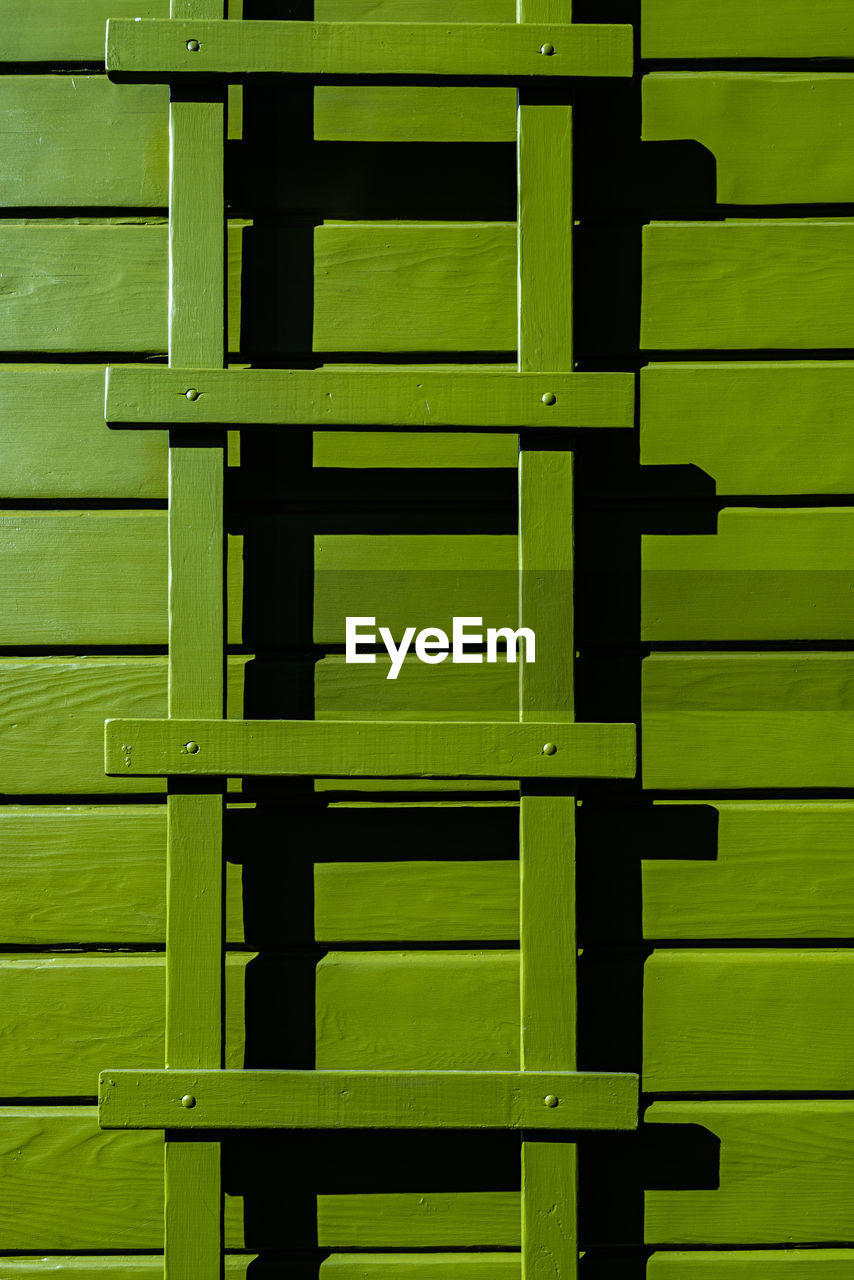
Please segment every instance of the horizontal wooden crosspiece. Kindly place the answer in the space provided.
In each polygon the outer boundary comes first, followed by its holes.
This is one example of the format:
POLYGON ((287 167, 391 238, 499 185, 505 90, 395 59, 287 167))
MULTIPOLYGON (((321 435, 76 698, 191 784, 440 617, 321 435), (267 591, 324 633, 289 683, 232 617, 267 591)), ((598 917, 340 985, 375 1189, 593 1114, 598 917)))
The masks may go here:
POLYGON ((412 722, 273 720, 228 721, 165 719, 130 720, 116 719, 105 722, 105 772, 112 775, 310 776, 355 777, 633 778, 636 766, 634 724, 479 722, 412 722))
POLYGON ((638 1076, 620 1073, 449 1071, 255 1071, 107 1070, 100 1074, 99 1121, 102 1128, 205 1129, 293 1128, 302 1129, 342 1128, 567 1129, 630 1130, 638 1127, 638 1076))
POLYGON ((632 74, 632 27, 590 24, 376 23, 149 20, 112 19, 107 25, 107 71, 169 80, 181 75, 242 76, 258 73, 298 74, 313 77, 408 77, 500 78, 511 82, 533 78, 628 76, 632 74))
POLYGON ((487 371, 397 372, 393 370, 189 370, 119 366, 107 368, 105 417, 110 423, 149 427, 268 426, 439 428, 451 427, 518 430, 522 428, 632 428, 634 421, 634 377, 628 373, 519 373, 505 370, 487 371))

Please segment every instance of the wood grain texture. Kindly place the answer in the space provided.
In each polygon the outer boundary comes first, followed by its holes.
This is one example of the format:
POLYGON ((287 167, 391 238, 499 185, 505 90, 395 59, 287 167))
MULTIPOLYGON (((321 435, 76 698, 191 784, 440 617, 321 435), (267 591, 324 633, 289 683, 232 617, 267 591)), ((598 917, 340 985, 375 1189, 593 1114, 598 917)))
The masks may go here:
POLYGON ((337 1248, 431 1248, 464 1247, 519 1248, 521 1244, 520 1196, 518 1191, 508 1192, 452 1192, 319 1195, 317 1199, 317 1225, 319 1246, 337 1248))
POLYGON ((729 219, 721 222, 686 222, 652 223, 644 227, 641 347, 656 349, 846 348, 854 345, 854 314, 843 282, 854 267, 854 219, 745 220, 729 219))
POLYGON ((105 29, 108 18, 123 16, 129 17, 164 18, 168 16, 168 0, 39 0, 36 6, 26 0, 6 0, 3 10, 4 30, 4 62, 102 62, 104 57, 105 29))
MULTIPOLYGON (((165 897, 166 815, 162 805, 4 805, 0 810, 0 875, 5 889, 0 904, 0 945, 40 945, 112 943, 151 945, 165 942, 165 897)), ((240 865, 227 863, 226 936, 229 943, 240 944, 244 941, 243 909, 240 865)))
POLYGON ((509 142, 516 138, 516 94, 511 88, 493 88, 375 85, 316 85, 314 95, 314 136, 316 140, 398 142, 509 142))
POLYGON ((625 76, 631 75, 631 27, 596 24, 532 23, 521 27, 516 23, 366 22, 358 23, 294 21, 264 24, 198 20, 187 22, 109 20, 105 63, 109 72, 171 80, 177 76, 264 74, 268 73, 325 76, 381 76, 496 77, 513 82, 530 78, 625 76), (551 40, 554 55, 543 58, 540 48, 551 40), (190 52, 186 42, 196 38, 200 47, 190 52))
MULTIPOLYGON (((224 363, 226 346, 225 206, 224 188, 225 97, 192 101, 189 95, 174 94, 169 107, 169 360, 170 366, 218 368, 224 363)), ((199 10, 211 12, 211 5, 198 5, 199 10)))
POLYGON ((224 721, 172 719, 168 720, 109 719, 105 729, 105 769, 124 775, 248 776, 477 777, 511 777, 517 774, 542 778, 635 776, 635 725, 550 723, 376 722, 281 720, 224 721), (557 748, 552 754, 543 750, 545 743, 557 748), (189 742, 200 749, 188 750, 189 742))
POLYGON ((485 952, 358 952, 330 953, 318 964, 316 995, 317 1019, 317 1067, 327 1069, 345 1068, 451 1070, 516 1070, 519 1064, 519 953, 493 950, 485 952))
POLYGON ((482 617, 482 626, 473 623, 468 630, 485 637, 485 629, 518 626, 518 540, 513 535, 316 535, 314 546, 314 642, 320 644, 344 644, 346 617, 376 617, 376 627, 364 624, 360 630, 373 633, 382 647, 378 628, 385 625, 399 642, 407 626, 441 628, 450 636, 454 615, 482 617))
POLYGON ((428 12, 434 22, 514 22, 515 16, 514 0, 435 0, 427 5, 424 0, 315 0, 315 17, 317 21, 363 22, 367 21, 400 22, 408 21, 419 22, 426 19, 428 12))
POLYGON ((420 941, 515 940, 519 934, 519 867, 515 861, 447 862, 426 860, 417 862, 316 862, 314 876, 315 932, 319 941, 420 941))
POLYGON ((456 468, 476 469, 487 468, 515 469, 518 464, 518 444, 517 437, 506 434, 456 432, 450 433, 409 431, 397 433, 364 431, 350 432, 342 430, 334 432, 316 431, 313 436, 313 466, 318 467, 387 469, 456 468))
POLYGON ((685 847, 685 857, 642 861, 643 936, 655 939, 688 938, 850 938, 854 896, 854 874, 849 853, 854 839, 854 807, 848 802, 765 802, 713 801, 705 806, 714 810, 717 821, 716 858, 709 860, 691 858, 692 848, 685 847))
POLYGON ((680 1280, 697 1280, 710 1275, 719 1275, 747 1280, 811 1280, 849 1280, 854 1266, 854 1250, 813 1248, 809 1249, 790 1249, 727 1251, 712 1250, 694 1251, 654 1251, 647 1264, 647 1280, 669 1280, 678 1276, 680 1280))
POLYGON ((852 1046, 848 1043, 854 950, 742 949, 720 950, 692 949, 674 951, 658 950, 647 960, 644 972, 644 1090, 651 1093, 781 1093, 849 1091, 852 1080, 852 1046))
POLYGON ((570 721, 574 716, 574 516, 573 455, 565 451, 544 451, 525 448, 523 439, 519 465, 519 499, 518 580, 520 624, 533 629, 537 639, 537 660, 533 663, 523 661, 520 667, 520 713, 523 720, 541 719, 545 714, 570 721))
POLYGON ((746 362, 734 363, 687 363, 651 364, 641 371, 641 410, 640 433, 641 462, 648 465, 694 464, 714 477, 719 494, 849 493, 854 487, 854 456, 848 426, 854 407, 854 362, 746 362))
POLYGON ((444 663, 435 668, 416 661, 405 662, 396 681, 388 680, 390 661, 383 653, 374 665, 346 664, 342 655, 333 655, 322 660, 315 666, 315 714, 319 720, 353 719, 408 720, 443 720, 452 715, 457 721, 515 721, 518 715, 518 668, 508 663, 481 666, 444 663))
MULTIPOLYGON (((103 721, 117 709, 143 716, 165 715, 167 704, 167 680, 166 659, 153 657, 125 658, 82 658, 7 658, 0 661, 0 761, 5 795, 11 796, 36 794, 63 795, 164 792, 164 783, 151 779, 110 779, 103 773, 103 721)), ((244 658, 229 660, 230 713, 239 717, 242 713, 244 658)))
POLYGON ((854 744, 849 707, 854 670, 850 656, 844 653, 660 654, 643 661, 644 786, 655 788, 848 788, 851 783, 854 744))
POLYGON ((389 1253, 332 1254, 321 1263, 319 1271, 320 1280, 451 1280, 459 1275, 470 1280, 519 1280, 521 1273, 520 1253, 439 1253, 427 1254, 389 1253))
MULTIPOLYGON (((58 1255, 36 1258, 6 1256, 0 1255, 0 1268, 5 1273, 4 1280, 70 1280, 163 1280, 163 1256, 128 1255, 86 1256, 58 1255)), ((251 1265, 256 1262, 256 1255, 227 1255, 224 1261, 226 1280, 248 1280, 251 1265)), ((484 1276, 482 1280, 491 1280, 491 1276, 484 1276)))
POLYGON ((166 442, 163 432, 112 431, 104 420, 104 367, 99 365, 4 365, 0 366, 0 390, 6 410, 0 421, 0 448, 4 460, 0 491, 4 499, 90 498, 161 499, 167 495, 166 442))
POLYGON ((706 1190, 648 1190, 645 1195, 646 1241, 652 1244, 696 1244, 741 1245, 839 1242, 847 1239, 850 1210, 848 1187, 854 1156, 854 1108, 849 1101, 656 1102, 646 1111, 647 1122, 703 1126, 720 1138, 720 1187, 706 1190))
POLYGON ((725 509, 719 512, 716 535, 644 535, 642 541, 641 637, 647 641, 718 640, 845 640, 854 635, 854 611, 849 549, 854 531, 854 510, 842 507, 813 509, 725 509))
POLYGON ((738 0, 720 0, 713 9, 699 0, 648 0, 644 6, 641 27, 642 55, 646 58, 807 58, 818 57, 841 58, 854 54, 854 29, 846 0, 820 0, 807 12, 797 0, 754 0, 748 7, 738 0))
POLYGON ((104 76, 74 75, 5 76, 0 84, 0 108, 4 117, 4 130, 0 144, 0 204, 7 207, 59 206, 165 208, 168 200, 167 118, 168 92, 164 86, 114 84, 104 76))
POLYGON ((716 156, 717 201, 728 204, 782 204, 850 202, 854 196, 854 183, 846 163, 844 137, 854 125, 854 78, 845 74, 702 72, 653 73, 643 79, 643 140, 696 139, 716 156))

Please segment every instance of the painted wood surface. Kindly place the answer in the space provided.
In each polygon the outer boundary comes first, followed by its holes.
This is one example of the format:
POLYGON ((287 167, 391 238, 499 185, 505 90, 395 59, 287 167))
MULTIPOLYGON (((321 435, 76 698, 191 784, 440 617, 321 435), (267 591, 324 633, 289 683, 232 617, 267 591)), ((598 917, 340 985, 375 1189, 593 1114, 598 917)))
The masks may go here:
POLYGON ((514 860, 471 862, 426 860, 417 862, 319 862, 315 864, 315 933, 319 941, 458 941, 477 940, 512 941, 519 937, 519 866, 514 860))
POLYGON ((242 776, 511 777, 520 772, 528 777, 633 777, 635 770, 635 725, 551 722, 465 724, 460 722, 416 723, 336 722, 296 720, 253 720, 249 721, 108 719, 105 728, 105 769, 110 773, 133 775, 242 776))
POLYGON ((513 89, 461 86, 317 85, 314 94, 314 138, 320 140, 399 142, 508 142, 516 139, 516 95, 513 89))
POLYGON ((461 664, 430 667, 418 661, 405 661, 396 681, 389 680, 390 659, 383 653, 374 665, 345 664, 343 655, 331 655, 315 665, 315 711, 318 719, 444 720, 452 716, 455 721, 491 720, 512 722, 518 717, 518 667, 506 662, 480 666, 461 664))
MULTIPOLYGON (((103 721, 117 709, 147 717, 165 715, 167 704, 166 659, 157 657, 85 658, 9 658, 0 660, 0 759, 4 790, 8 796, 37 794, 62 795, 165 792, 164 783, 153 779, 110 779, 103 773, 103 721)), ((245 659, 229 660, 231 715, 241 716, 245 659)))
POLYGON ((644 786, 651 788, 685 789, 776 788, 849 788, 854 744, 849 706, 854 664, 847 653, 782 653, 658 654, 643 661, 644 786))
POLYGON ((671 1277, 681 1280, 695 1280, 714 1274, 751 1280, 817 1280, 849 1280, 854 1266, 854 1249, 813 1248, 809 1249, 790 1249, 727 1251, 714 1250, 653 1252, 647 1264, 647 1280, 667 1280, 671 1277))
POLYGON ((512 83, 529 78, 631 76, 631 27, 586 23, 443 23, 434 21, 411 23, 268 21, 263 29, 253 24, 195 19, 189 22, 109 20, 105 63, 109 72, 171 80, 176 76, 267 74, 375 76, 499 77, 512 83), (552 54, 545 58, 540 51, 547 42, 553 43, 552 54), (187 42, 195 38, 198 47, 191 50, 187 42))
POLYGON ((854 1108, 850 1102, 814 1100, 790 1101, 657 1102, 645 1113, 648 1123, 704 1126, 720 1139, 720 1187, 702 1190, 648 1190, 645 1194, 646 1241, 653 1244, 715 1244, 728 1246, 766 1244, 835 1243, 847 1239, 850 1216, 849 1182, 854 1161, 854 1108))
POLYGON ((114 431, 104 421, 104 367, 99 365, 62 365, 0 364, 0 391, 6 411, 0 421, 0 448, 4 460, 0 492, 3 499, 86 499, 90 498, 159 499, 166 497, 166 441, 163 432, 114 431))
POLYGON ((508 434, 453 432, 402 432, 398 433, 365 431, 351 432, 341 430, 334 432, 315 432, 313 438, 313 463, 314 467, 399 469, 424 468, 460 468, 473 469, 488 468, 515 469, 518 464, 518 439, 508 434))
POLYGON ((657 950, 646 962, 644 974, 644 1091, 651 1093, 760 1093, 847 1092, 853 1083, 852 1048, 845 1033, 849 1025, 854 957, 852 950, 749 949, 657 950))
POLYGON ((4 62, 92 63, 103 62, 106 21, 112 16, 163 18, 168 16, 168 0, 73 0, 39 0, 35 6, 27 0, 6 0, 3 7, 4 41, 4 62))
POLYGON ((854 532, 854 509, 841 507, 813 509, 806 507, 785 509, 725 509, 718 514, 716 535, 645 535, 642 540, 641 638, 648 641, 718 640, 842 640, 854 637, 853 575, 849 550, 854 532))
POLYGON ((519 1280, 521 1273, 520 1253, 439 1253, 427 1254, 388 1253, 332 1254, 321 1263, 319 1271, 320 1280, 452 1280, 459 1275, 470 1280, 519 1280))
POLYGON ((451 1192, 319 1195, 317 1201, 318 1244, 325 1247, 362 1249, 380 1246, 393 1248, 480 1247, 519 1249, 521 1241, 520 1195, 518 1191, 493 1192, 451 1192))
POLYGON ((649 349, 802 349, 845 348, 854 345, 854 315, 844 283, 854 266, 854 219, 801 219, 784 220, 728 219, 721 222, 657 222, 643 227, 643 284, 641 347, 649 349))
POLYGON ((848 423, 854 410, 854 362, 753 362, 732 363, 654 363, 641 370, 641 403, 640 436, 641 462, 647 465, 695 464, 713 477, 720 494, 846 494, 854 490, 854 455, 848 423))
POLYGON ((848 802, 747 802, 707 801, 702 808, 715 814, 717 829, 714 859, 695 857, 696 850, 687 844, 681 857, 642 861, 643 931, 650 939, 787 938, 850 938, 854 899, 854 875, 850 855, 854 834, 854 807, 848 802))
POLYGON ((316 535, 314 547, 314 642, 320 644, 344 644, 346 617, 376 617, 376 628, 363 623, 361 630, 375 634, 380 645, 378 628, 385 625, 399 642, 407 626, 441 628, 450 636, 454 615, 482 617, 482 626, 473 623, 468 630, 485 636, 486 629, 518 626, 518 546, 516 536, 498 535, 385 535, 316 535))
MULTIPOLYGON (((0 1085, 3 1097, 95 1097, 99 1072, 112 1061, 125 1066, 160 1068, 164 1060, 164 958, 162 954, 115 955, 93 954, 67 954, 5 955, 0 962, 3 1032, 0 1053, 0 1085)), ((229 958, 226 1008, 227 1062, 236 1068, 244 1065, 244 988, 246 967, 253 957, 248 953, 232 953, 229 958)))
MULTIPOLYGON (((57 1255, 39 1258, 0 1256, 0 1268, 5 1274, 4 1280, 60 1280, 67 1276, 69 1280, 163 1280, 163 1259, 160 1255, 89 1256, 57 1255)), ((250 1269, 257 1270, 257 1255, 226 1255, 224 1262, 226 1280, 248 1280, 250 1269)), ((484 1276, 484 1280, 491 1280, 491 1277, 484 1276)))
POLYGON ((317 1068, 505 1070, 519 1068, 519 969, 518 952, 493 950, 481 952, 331 952, 317 966, 317 1068))
POLYGON ((0 108, 4 117, 4 130, 0 145, 0 203, 7 207, 55 206, 165 208, 167 204, 167 122, 168 92, 164 86, 114 84, 104 76, 81 74, 5 76, 0 84, 0 108))
POLYGON ((655 73, 643 79, 643 139, 649 141, 692 138, 708 148, 716 157, 717 201, 728 204, 802 204, 849 202, 854 198, 854 184, 846 160, 844 138, 854 124, 854 79, 851 75, 729 71, 655 73))
POLYGON ((642 11, 641 34, 642 55, 646 58, 844 58, 854 54, 854 29, 846 0, 820 0, 807 12, 798 0, 753 0, 748 6, 737 0, 719 0, 713 8, 699 0, 646 0, 642 11))

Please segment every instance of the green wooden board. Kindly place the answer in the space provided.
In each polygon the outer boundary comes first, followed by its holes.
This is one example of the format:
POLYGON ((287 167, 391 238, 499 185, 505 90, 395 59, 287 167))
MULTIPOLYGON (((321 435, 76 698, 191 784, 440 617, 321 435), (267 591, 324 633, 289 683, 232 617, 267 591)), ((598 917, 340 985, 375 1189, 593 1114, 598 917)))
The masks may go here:
POLYGON ((364 624, 360 630, 375 634, 380 644, 378 627, 385 626, 399 643, 407 627, 440 627, 450 636, 454 615, 481 617, 484 624, 469 626, 474 633, 485 634, 485 629, 518 626, 518 543, 515 536, 495 535, 398 535, 394 536, 317 535, 314 546, 314 642, 320 644, 344 644, 346 617, 376 617, 376 628, 364 624))
POLYGON ((720 494, 847 494, 854 490, 854 449, 849 426, 854 409, 854 363, 850 362, 685 363, 651 364, 641 371, 640 461, 646 465, 694 464, 713 476, 720 494))
MULTIPOLYGON (((67 1276, 69 1280, 163 1280, 163 1260, 161 1256, 126 1255, 76 1257, 68 1255, 57 1255, 40 1258, 16 1257, 0 1255, 0 1270, 6 1280, 60 1280, 67 1276)), ((226 1255, 224 1262, 225 1280, 248 1280, 253 1263, 257 1262, 256 1255, 226 1255)), ((492 1280, 491 1276, 484 1275, 483 1280, 492 1280)))
MULTIPOLYGON (((0 904, 0 945, 114 944, 135 945, 162 944, 165 938, 165 898, 166 814, 161 805, 40 805, 4 805, 0 810, 0 874, 5 889, 0 904)), ((226 939, 231 944, 244 942, 241 867, 227 862, 226 939)))
POLYGON ((729 1246, 765 1244, 838 1243, 850 1235, 850 1180, 854 1171, 854 1104, 842 1101, 656 1102, 646 1113, 647 1122, 703 1126, 721 1139, 720 1187, 701 1190, 648 1190, 645 1195, 646 1241, 652 1244, 713 1244, 729 1246))
POLYGON ((521 1280, 521 1258, 519 1253, 440 1253, 425 1254, 388 1253, 332 1254, 321 1263, 319 1272, 320 1280, 454 1280, 459 1276, 472 1280, 521 1280))
POLYGON ((854 267, 854 219, 802 219, 794 220, 739 220, 651 223, 643 229, 643 291, 640 346, 650 349, 798 349, 843 348, 854 346, 854 311, 845 281, 854 267))
POLYGON ((104 419, 104 367, 99 365, 6 365, 0 365, 0 390, 5 410, 0 421, 0 447, 3 459, 0 499, 87 499, 92 498, 159 499, 166 497, 166 440, 163 432, 111 431, 104 419))
POLYGON ((0 84, 0 107, 5 121, 0 146, 0 204, 7 207, 57 206, 163 208, 168 204, 167 110, 169 93, 163 86, 114 84, 104 76, 68 75, 4 76, 0 84))
POLYGON ((709 1250, 684 1252, 675 1250, 652 1253, 647 1264, 647 1280, 697 1280, 714 1275, 730 1277, 734 1280, 849 1280, 854 1272, 854 1249, 791 1249, 727 1251, 709 1250))
POLYGON ((845 138, 854 126, 854 78, 850 75, 789 73, 746 73, 733 71, 701 73, 684 72, 651 74, 643 79, 643 139, 649 141, 694 138, 716 156, 717 201, 728 204, 782 204, 850 202, 854 197, 854 182, 846 158, 845 138))
POLYGON ((518 464, 518 439, 510 434, 418 432, 409 431, 398 433, 365 431, 351 432, 341 430, 336 432, 315 432, 313 438, 313 463, 314 467, 399 469, 422 468, 515 468, 518 464))
POLYGON ((388 679, 390 660, 384 655, 378 655, 376 664, 347 664, 342 655, 329 656, 315 666, 315 711, 318 719, 445 720, 474 721, 479 720, 514 721, 518 719, 518 665, 503 663, 476 665, 443 663, 439 666, 430 666, 417 661, 405 661, 396 681, 388 679))
POLYGON ((381 85, 317 85, 314 97, 314 135, 316 140, 395 142, 511 142, 516 138, 516 93, 508 88, 436 87, 381 85))
POLYGON ((520 1196, 518 1191, 506 1192, 451 1192, 319 1195, 317 1202, 318 1243, 324 1247, 360 1249, 378 1247, 410 1249, 415 1248, 470 1247, 519 1248, 521 1240, 520 1196))
POLYGON ((657 950, 646 962, 644 974, 644 1092, 654 1093, 756 1093, 843 1092, 852 1090, 854 1046, 846 1031, 852 1022, 854 950, 722 949, 657 950))
POLYGON ((643 935, 650 939, 735 938, 850 938, 854 901, 854 871, 849 853, 854 842, 854 806, 847 802, 764 802, 712 801, 718 824, 715 859, 692 858, 692 847, 684 847, 684 857, 642 861, 643 935))
POLYGON ((388 862, 316 863, 315 868, 315 930, 318 941, 453 941, 480 940, 513 941, 519 936, 519 867, 515 861, 447 862, 425 861, 415 862, 388 862))
POLYGON ((642 11, 641 36, 642 56, 646 58, 845 58, 854 54, 854 29, 847 0, 818 0, 807 9, 797 0, 752 0, 749 5, 740 0, 717 0, 714 8, 701 0, 645 0, 642 11))
POLYGON ((315 19, 320 22, 336 21, 347 22, 382 21, 386 22, 423 21, 429 15, 435 22, 514 22, 516 14, 512 0, 430 0, 369 0, 314 0, 315 19))
POLYGON ((168 13, 168 0, 37 0, 36 5, 26 0, 5 0, 2 12, 4 30, 3 59, 9 62, 102 62, 104 57, 106 19, 112 17, 167 17, 168 13))
MULTIPOLYGON (((95 1097, 99 1071, 112 1060, 128 1067, 161 1067, 164 1059, 164 958, 162 954, 116 955, 84 954, 5 955, 0 962, 0 1091, 3 1097, 95 1097)), ((226 1062, 233 1067, 244 1065, 244 997, 245 969, 252 957, 250 953, 234 953, 228 957, 226 1015, 227 1045, 226 1062)))
POLYGON ((851 657, 844 653, 770 653, 680 654, 657 654, 643 662, 643 713, 644 785, 649 788, 685 789, 780 788, 850 788, 854 762, 854 735, 850 708, 854 669, 851 657))
POLYGON ((854 528, 854 508, 726 509, 719 513, 716 535, 647 535, 642 538, 641 637, 645 641, 722 640, 840 640, 854 637, 854 579, 850 551, 854 528))
POLYGON ((317 967, 317 1068, 516 1070, 519 1063, 519 952, 493 950, 482 952, 330 952, 317 967))

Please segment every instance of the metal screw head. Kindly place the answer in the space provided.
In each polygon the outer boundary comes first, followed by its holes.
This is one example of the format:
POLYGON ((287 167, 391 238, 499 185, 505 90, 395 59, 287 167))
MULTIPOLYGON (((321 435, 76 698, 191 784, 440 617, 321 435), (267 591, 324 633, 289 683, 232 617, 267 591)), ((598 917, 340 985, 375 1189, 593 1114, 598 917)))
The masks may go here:
POLYGON ((201 393, 195 388, 190 388, 185 392, 186 398, 190 401, 195 401, 199 398, 201 393))
POLYGON ((200 44, 198 40, 194 39, 191 39, 186 42, 186 47, 188 51, 193 52, 198 52, 200 49, 200 44))
POLYGON ((200 745, 194 741, 190 741, 185 744, 185 748, 186 753, 194 755, 200 751, 200 745))
POLYGON ((540 53, 545 56, 551 56, 555 54, 555 49, 553 45, 549 43, 545 43, 540 49, 540 53))
POLYGON ((557 750, 556 744, 550 742, 545 744, 542 749, 542 754, 549 756, 556 754, 557 750))
POLYGON ((181 1099, 181 1105, 187 1109, 193 1109, 196 1105, 196 1098, 190 1094, 186 1094, 181 1099))
POLYGON ((549 406, 556 404, 557 400, 556 394, 552 392, 548 392, 542 395, 542 403, 549 406))
POLYGON ((550 1094, 545 1097, 544 1102, 546 1107, 551 1108, 556 1108, 559 1104, 559 1097, 550 1094))

